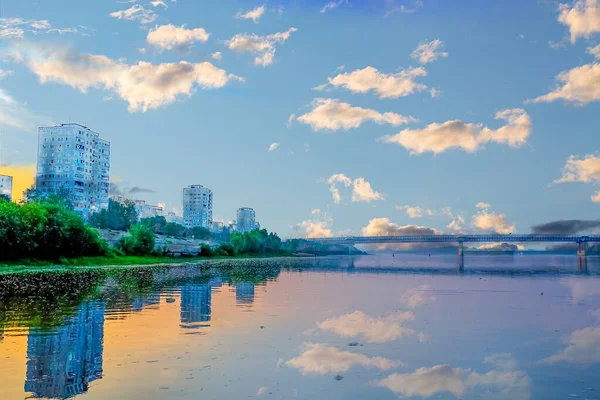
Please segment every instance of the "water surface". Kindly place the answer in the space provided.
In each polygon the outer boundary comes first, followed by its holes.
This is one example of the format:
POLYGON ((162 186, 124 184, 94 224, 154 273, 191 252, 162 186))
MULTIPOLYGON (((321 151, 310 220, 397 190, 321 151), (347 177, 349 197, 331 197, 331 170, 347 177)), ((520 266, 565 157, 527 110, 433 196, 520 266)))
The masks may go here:
POLYGON ((575 256, 479 256, 466 259, 467 273, 456 272, 456 256, 400 255, 283 260, 220 261, 218 267, 155 267, 68 274, 35 274, 27 277, 0 276, 0 399, 81 397, 87 399, 231 399, 250 398, 297 399, 394 399, 398 398, 531 399, 600 398, 600 277, 597 259, 590 258, 588 272, 578 272, 575 256))

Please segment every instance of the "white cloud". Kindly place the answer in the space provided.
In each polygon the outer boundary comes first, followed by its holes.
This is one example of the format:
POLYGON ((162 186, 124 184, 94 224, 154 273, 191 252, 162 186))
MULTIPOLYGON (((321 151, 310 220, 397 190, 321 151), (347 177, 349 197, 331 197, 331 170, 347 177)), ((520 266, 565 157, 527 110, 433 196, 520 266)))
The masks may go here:
POLYGON ((587 183, 596 181, 600 181, 600 157, 592 154, 586 156, 583 158, 578 158, 577 156, 571 155, 563 169, 563 176, 553 182, 554 184, 558 183, 575 182, 582 182, 587 183))
POLYGON ((348 0, 338 0, 336 1, 330 1, 325 4, 321 9, 320 12, 323 13, 328 12, 326 11, 330 10, 334 9, 344 4, 349 4, 348 0))
POLYGON ((574 44, 579 37, 589 39, 595 33, 600 33, 600 4, 598 0, 575 0, 572 5, 566 4, 560 4, 559 11, 558 21, 569 28, 570 32, 570 40, 574 44))
POLYGON ((14 27, 12 28, 0 28, 0 38, 4 39, 8 39, 23 38, 24 34, 24 30, 20 28, 14 27))
POLYGON ((462 231, 464 226, 465 221, 463 216, 462 215, 458 215, 445 227, 453 231, 458 232, 462 231))
POLYGON ((211 53, 211 58, 216 60, 221 61, 222 59, 222 53, 220 52, 216 52, 212 54, 211 53))
POLYGON ((261 387, 257 392, 258 397, 259 396, 262 395, 268 391, 268 388, 266 387, 261 387))
POLYGON ((477 250, 496 251, 515 251, 519 250, 520 251, 525 250, 525 246, 518 244, 507 243, 495 242, 493 243, 488 243, 481 245, 477 246, 477 250))
POLYGON ((327 183, 330 185, 330 189, 334 202, 338 205, 341 201, 341 196, 336 184, 340 183, 346 187, 353 186, 352 195, 352 202, 369 202, 375 200, 384 200, 384 195, 372 189, 371 184, 361 177, 353 179, 343 174, 334 174, 327 179, 327 183))
POLYGON ((390 221, 389 218, 375 218, 370 220, 367 226, 362 229, 362 234, 365 236, 401 236, 424 235, 429 235, 442 234, 442 232, 435 229, 422 226, 408 225, 401 226, 390 221))
POLYGON ((277 149, 280 145, 281 144, 277 142, 273 142, 275 143, 272 143, 269 147, 268 151, 271 152, 277 149))
POLYGON ((566 347, 563 351, 540 361, 541 363, 552 364, 563 361, 572 364, 587 365, 600 363, 600 326, 588 327, 573 332, 564 340, 566 347))
POLYGON ((530 101, 535 103, 546 102, 550 102, 563 99, 567 103, 573 103, 579 105, 583 105, 591 102, 600 100, 600 63, 593 63, 576 67, 570 70, 561 72, 555 79, 558 82, 556 88, 552 91, 536 98, 530 101))
POLYGON ((240 19, 252 19, 254 23, 258 23, 259 20, 264 13, 266 9, 265 5, 264 5, 257 7, 244 13, 240 12, 236 13, 234 17, 240 19))
POLYGON ((600 60, 600 44, 593 47, 588 47, 585 52, 593 56, 595 60, 600 60))
POLYGON ((507 222, 505 215, 501 214, 497 214, 493 212, 489 212, 485 209, 479 212, 473 216, 472 223, 473 227, 482 231, 486 231, 495 232, 501 234, 508 234, 516 232, 515 225, 507 222))
POLYGON ((293 112, 288 118, 288 120, 286 125, 289 129, 292 126, 293 122, 296 117, 296 116, 293 112))
POLYGON ((166 25, 158 26, 150 30, 147 36, 147 42, 151 45, 159 48, 163 50, 171 50, 174 48, 189 48, 195 41, 206 42, 210 35, 203 28, 187 29, 186 30, 185 25, 179 26, 170 24, 166 25))
POLYGON ((310 144, 306 143, 305 142, 304 147, 305 152, 310 152, 310 144))
POLYGON ((386 370, 403 365, 402 363, 381 357, 368 357, 361 354, 340 350, 322 343, 305 343, 303 346, 303 352, 297 357, 286 362, 287 366, 293 367, 299 369, 304 374, 312 373, 322 375, 339 373, 348 371, 351 367, 356 365, 368 368, 374 368, 382 370, 386 370))
POLYGON ((355 93, 366 93, 373 90, 379 98, 395 98, 404 97, 427 89, 426 85, 415 82, 415 79, 427 75, 426 70, 422 67, 415 68, 411 67, 396 73, 388 74, 380 72, 375 67, 367 66, 366 68, 356 70, 351 72, 340 74, 332 78, 328 78, 328 85, 336 87, 342 87, 355 93))
POLYGON ((410 312, 396 312, 385 317, 375 318, 371 317, 360 311, 356 311, 337 317, 328 319, 317 323, 318 328, 323 331, 329 331, 334 333, 343 337, 360 338, 369 343, 385 343, 393 341, 397 339, 414 335, 415 331, 402 325, 405 321, 415 320, 414 314, 410 312))
MULTIPOLYGON (((168 4, 165 2, 168 0, 153 0, 150 4, 155 7, 162 6, 165 8, 163 9, 168 9, 168 4)), ((177 1, 175 0, 171 0, 171 2, 175 3, 177 1)), ((135 3, 135 1, 132 1, 132 3, 135 3)))
POLYGON ((495 119, 508 121, 505 125, 495 130, 478 124, 468 123, 458 120, 453 120, 442 123, 432 123, 421 129, 404 129, 399 134, 383 136, 379 139, 385 143, 393 143, 403 146, 413 154, 421 154, 427 152, 438 154, 453 148, 458 148, 471 153, 476 151, 489 142, 501 143, 517 148, 526 143, 531 131, 531 119, 524 109, 506 109, 496 113, 495 119))
POLYGON ((157 16, 153 10, 144 8, 143 5, 135 4, 128 9, 116 11, 109 14, 112 17, 118 19, 123 19, 131 21, 138 21, 142 24, 148 24, 153 22, 156 20, 157 16))
POLYGON ((18 55, 39 78, 41 83, 53 82, 64 83, 83 92, 92 87, 114 92, 129 103, 129 112, 145 111, 167 105, 179 99, 191 96, 197 88, 206 89, 221 88, 231 80, 244 81, 242 79, 214 66, 207 62, 193 64, 188 62, 153 64, 145 62, 129 65, 120 60, 114 60, 102 55, 84 54, 70 52, 57 49, 38 49, 29 50, 18 55))
POLYGON ((145 54, 147 51, 147 49, 142 47, 143 48, 138 48, 138 52, 141 54, 145 54))
POLYGON ((386 0, 387 9, 385 13, 384 17, 387 17, 393 14, 398 13, 404 13, 408 14, 416 12, 419 8, 423 6, 423 1, 419 0, 414 0, 412 8, 404 6, 404 4, 398 5, 397 4, 396 0, 386 0))
POLYGON ((416 49, 412 52, 411 57, 417 60, 422 64, 426 64, 435 61, 439 58, 444 58, 448 56, 447 52, 441 51, 444 47, 444 42, 438 39, 437 39, 427 43, 420 43, 416 49))
POLYGON ((380 113, 377 111, 354 106, 336 99, 328 99, 318 98, 312 101, 313 110, 297 118, 299 122, 310 125, 314 131, 325 130, 337 131, 338 130, 347 130, 360 127, 365 121, 372 121, 378 124, 388 124, 396 126, 416 121, 413 117, 390 112, 380 113))
POLYGON ((441 96, 443 92, 440 90, 433 88, 432 87, 429 91, 432 98, 437 98, 441 96))
POLYGON ((475 397, 520 400, 529 399, 531 394, 531 380, 525 372, 516 370, 516 360, 502 355, 497 357, 486 357, 485 363, 494 365, 494 369, 484 374, 473 372, 469 369, 455 368, 447 364, 434 366, 430 368, 420 368, 411 373, 403 374, 395 373, 376 383, 377 386, 386 387, 398 395, 405 397, 419 396, 424 397, 430 397, 436 394, 449 393, 457 397, 475 397))
POLYGON ((476 208, 482 209, 486 209, 491 208, 491 204, 483 202, 480 202, 476 204, 476 208))
POLYGON ((438 214, 436 211, 429 209, 425 209, 419 206, 411 206, 407 205, 401 206, 396 205, 395 208, 400 211, 405 211, 408 216, 415 219, 418 218, 422 218, 425 214, 429 216, 434 216, 438 214))
POLYGON ((309 220, 305 220, 298 224, 295 228, 300 229, 300 228, 305 230, 305 237, 310 238, 315 238, 332 237, 333 235, 331 228, 333 221, 332 217, 326 212, 322 211, 319 209, 313 209, 311 212, 311 216, 309 220))
POLYGON ((427 293, 431 291, 431 285, 425 284, 418 287, 407 290, 400 298, 400 302, 409 308, 414 309, 424 304, 432 303, 436 301, 436 297, 427 293))
POLYGON ((0 69, 0 80, 1 80, 13 74, 13 71, 11 70, 0 69))
POLYGON ((341 65, 337 67, 336 68, 334 71, 334 73, 340 72, 344 70, 345 69, 345 65, 341 65))
POLYGON ((292 27, 288 31, 276 33, 264 36, 259 36, 255 34, 237 34, 229 40, 225 42, 227 47, 231 50, 238 52, 249 52, 255 54, 254 64, 256 65, 265 67, 273 63, 276 50, 275 44, 284 42, 290 37, 291 33, 297 31, 297 29, 292 27))
POLYGON ((591 197, 592 202, 596 202, 600 203, 600 191, 597 192, 593 195, 591 197))

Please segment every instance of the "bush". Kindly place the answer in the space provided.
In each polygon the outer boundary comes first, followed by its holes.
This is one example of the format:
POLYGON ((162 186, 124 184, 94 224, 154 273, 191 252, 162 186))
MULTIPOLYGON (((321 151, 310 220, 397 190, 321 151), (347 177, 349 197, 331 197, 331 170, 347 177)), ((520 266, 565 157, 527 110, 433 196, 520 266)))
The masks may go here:
POLYGON ((223 243, 225 244, 221 244, 218 248, 219 253, 222 253, 219 255, 234 256, 235 256, 235 251, 234 247, 231 244, 227 243, 223 243))
POLYGON ((138 224, 131 227, 129 231, 130 235, 122 238, 118 245, 119 248, 127 255, 149 255, 154 253, 155 241, 154 233, 146 226, 138 224))
POLYGON ((214 255, 212 250, 210 246, 206 244, 202 243, 200 247, 200 253, 199 255, 203 257, 210 257, 214 255))

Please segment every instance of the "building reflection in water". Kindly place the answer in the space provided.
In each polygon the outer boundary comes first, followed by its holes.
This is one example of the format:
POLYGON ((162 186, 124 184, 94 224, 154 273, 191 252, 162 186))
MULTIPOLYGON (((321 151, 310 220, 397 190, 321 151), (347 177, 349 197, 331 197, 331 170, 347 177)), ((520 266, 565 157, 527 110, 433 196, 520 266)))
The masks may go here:
POLYGON ((246 282, 240 282, 236 284, 236 305, 252 305, 254 301, 255 286, 254 283, 246 282))
POLYGON ((193 329, 201 327, 210 327, 209 323, 211 318, 211 284, 203 284, 201 285, 186 285, 181 287, 181 293, 180 316, 181 327, 185 329, 193 329))
POLYGON ((30 332, 28 339, 26 380, 23 390, 33 393, 33 397, 54 398, 66 398, 87 392, 89 382, 102 378, 104 324, 105 304, 101 302, 88 302, 79 306, 77 314, 71 318, 57 330, 51 333, 30 332))

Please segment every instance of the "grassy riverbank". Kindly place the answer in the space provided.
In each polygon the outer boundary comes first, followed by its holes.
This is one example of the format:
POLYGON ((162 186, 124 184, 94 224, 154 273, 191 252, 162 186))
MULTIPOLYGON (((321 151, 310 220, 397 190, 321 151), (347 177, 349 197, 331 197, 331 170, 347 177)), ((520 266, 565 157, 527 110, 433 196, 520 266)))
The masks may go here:
POLYGON ((289 257, 296 257, 295 255, 285 254, 276 255, 270 254, 258 254, 256 255, 222 256, 201 257, 187 257, 147 256, 84 257, 69 259, 63 259, 59 262, 30 259, 8 262, 0 262, 0 274, 5 274, 29 272, 45 272, 81 270, 85 270, 110 267, 159 265, 160 264, 172 264, 176 265, 185 264, 192 264, 204 261, 217 260, 255 259, 262 258, 289 257))

